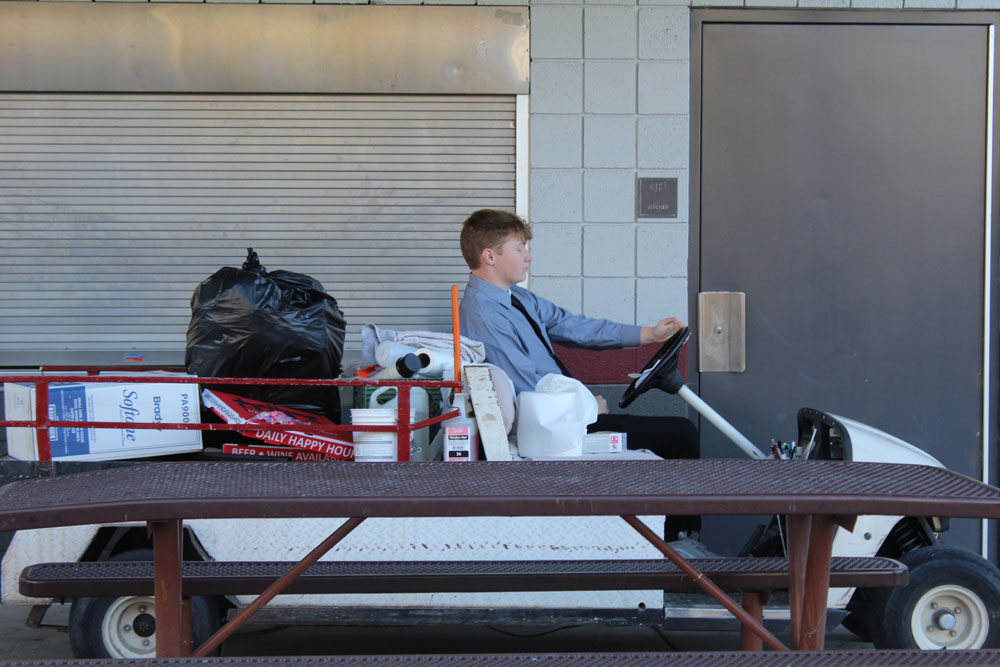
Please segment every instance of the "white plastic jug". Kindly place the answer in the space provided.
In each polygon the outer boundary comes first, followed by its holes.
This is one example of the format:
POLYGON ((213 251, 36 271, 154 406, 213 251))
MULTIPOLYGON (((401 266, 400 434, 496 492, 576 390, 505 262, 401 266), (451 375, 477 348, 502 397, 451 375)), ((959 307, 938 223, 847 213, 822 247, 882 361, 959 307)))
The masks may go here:
POLYGON ((383 367, 387 367, 394 363, 397 359, 408 354, 416 354, 418 350, 414 347, 392 341, 384 341, 377 346, 375 353, 376 362, 383 367))
MULTIPOLYGON (((429 418, 429 401, 426 388, 413 386, 410 390, 410 398, 411 412, 414 416, 414 421, 421 421, 429 418)), ((430 461, 429 428, 423 428, 413 432, 413 437, 411 441, 411 461, 430 461)), ((381 408, 398 409, 398 396, 396 387, 390 386, 377 388, 371 395, 369 401, 369 408, 381 408), (384 396, 382 400, 378 399, 384 396)))
POLYGON ((421 363, 420 376, 428 378, 442 378, 453 373, 454 363, 453 355, 439 350, 434 350, 425 348, 421 348, 415 353, 421 363))

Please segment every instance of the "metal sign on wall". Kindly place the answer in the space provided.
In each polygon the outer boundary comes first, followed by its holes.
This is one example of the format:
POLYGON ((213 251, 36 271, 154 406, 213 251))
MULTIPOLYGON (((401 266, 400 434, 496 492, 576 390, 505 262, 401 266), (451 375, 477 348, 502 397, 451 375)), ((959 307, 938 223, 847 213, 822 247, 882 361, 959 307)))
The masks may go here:
POLYGON ((282 5, 0 2, 0 91, 37 92, 102 92, 269 93, 355 93, 528 94, 529 51, 528 8, 520 7, 282 5))
POLYGON ((677 218, 677 178, 658 178, 638 177, 637 182, 637 216, 641 218, 659 217, 672 218, 677 218))

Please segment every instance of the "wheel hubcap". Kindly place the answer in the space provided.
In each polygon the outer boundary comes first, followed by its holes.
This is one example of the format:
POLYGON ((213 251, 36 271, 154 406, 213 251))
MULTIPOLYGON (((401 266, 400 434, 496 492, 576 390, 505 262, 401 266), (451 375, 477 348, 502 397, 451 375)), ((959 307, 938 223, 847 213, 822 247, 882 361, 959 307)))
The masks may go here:
POLYGON ((134 623, 134 628, 135 633, 142 637, 149 637, 155 633, 155 618, 147 612, 136 617, 134 623))
POLYGON ((976 593, 962 586, 937 586, 929 590, 916 602, 911 618, 911 630, 917 646, 922 649, 972 649, 979 648, 984 644, 989 631, 989 616, 984 603, 976 593))
POLYGON ((102 622, 102 638, 109 654, 114 658, 151 657, 155 655, 155 616, 149 611, 155 608, 152 597, 124 597, 116 599, 109 607, 102 622))
POLYGON ((933 615, 935 629, 944 630, 953 630, 956 625, 956 619, 954 614, 949 610, 940 610, 933 615))

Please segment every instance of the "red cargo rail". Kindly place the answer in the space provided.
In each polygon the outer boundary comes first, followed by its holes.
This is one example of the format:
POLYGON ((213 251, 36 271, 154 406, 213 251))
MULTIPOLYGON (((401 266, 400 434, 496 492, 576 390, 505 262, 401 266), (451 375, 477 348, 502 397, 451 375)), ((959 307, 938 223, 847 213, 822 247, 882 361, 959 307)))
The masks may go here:
MULTIPOLYGON (((152 423, 51 420, 48 411, 50 385, 69 383, 157 383, 195 384, 206 386, 226 385, 342 387, 391 386, 397 389, 397 425, 344 425, 266 424, 268 431, 293 431, 310 434, 329 434, 358 431, 393 432, 397 434, 397 461, 409 461, 410 455, 409 444, 411 432, 447 420, 459 414, 458 409, 417 422, 410 422, 410 394, 412 387, 461 389, 461 382, 452 381, 278 378, 215 378, 149 375, 98 375, 103 371, 136 371, 135 367, 82 367, 62 366, 42 369, 57 372, 85 372, 87 375, 50 375, 34 374, 0 375, 0 381, 35 385, 35 420, 0 420, 0 427, 26 427, 35 429, 39 460, 51 462, 50 428, 142 429, 155 430, 251 431, 261 430, 261 424, 185 423, 152 423)), ((179 370, 183 369, 145 368, 142 370, 179 370)))

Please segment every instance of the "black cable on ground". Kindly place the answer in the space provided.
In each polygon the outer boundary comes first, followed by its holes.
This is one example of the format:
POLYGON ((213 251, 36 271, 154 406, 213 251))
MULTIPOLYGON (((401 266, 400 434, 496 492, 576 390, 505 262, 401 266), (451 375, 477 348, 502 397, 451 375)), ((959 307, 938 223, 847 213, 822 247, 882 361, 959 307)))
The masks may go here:
POLYGON ((678 647, 668 638, 666 634, 661 627, 657 626, 648 626, 655 632, 659 635, 672 651, 676 652, 680 651, 678 647))
POLYGON ((569 625, 555 628, 532 634, 522 634, 509 631, 503 630, 494 626, 483 626, 486 628, 504 635, 521 638, 532 638, 539 637, 569 629, 581 627, 577 625, 569 625))

